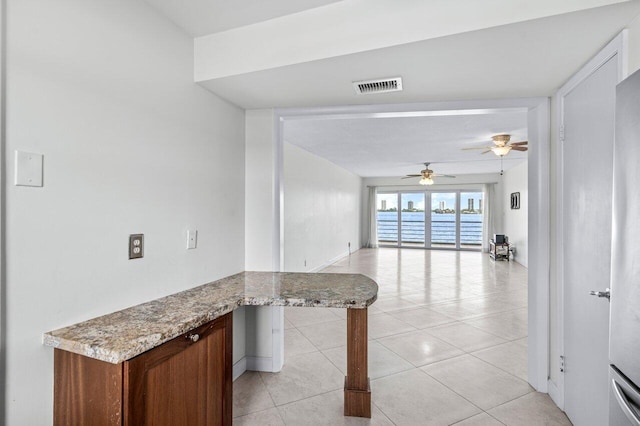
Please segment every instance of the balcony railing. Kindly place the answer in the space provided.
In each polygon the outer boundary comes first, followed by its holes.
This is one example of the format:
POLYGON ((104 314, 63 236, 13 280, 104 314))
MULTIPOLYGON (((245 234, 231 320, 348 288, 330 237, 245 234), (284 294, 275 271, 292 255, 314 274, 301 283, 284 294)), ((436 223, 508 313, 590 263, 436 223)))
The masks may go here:
MULTIPOLYGON (((455 220, 433 220, 431 223, 431 244, 438 244, 455 245, 456 241, 456 224, 455 220)), ((401 227, 401 242, 414 244, 419 243, 424 244, 425 240, 425 222, 416 220, 403 220, 401 227)), ((475 245, 480 246, 482 243, 482 221, 460 221, 460 241, 461 245, 475 245)), ((396 243, 398 240, 398 220, 378 219, 378 240, 381 242, 391 242, 396 243)))

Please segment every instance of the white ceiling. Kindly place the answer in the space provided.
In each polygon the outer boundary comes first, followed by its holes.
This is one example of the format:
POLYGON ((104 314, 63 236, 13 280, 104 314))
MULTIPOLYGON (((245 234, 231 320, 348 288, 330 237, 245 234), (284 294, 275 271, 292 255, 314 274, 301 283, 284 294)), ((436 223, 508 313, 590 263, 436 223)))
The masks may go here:
POLYGON ((342 0, 270 0, 266 1, 246 0, 190 0, 186 1, 166 0, 144 0, 158 9, 191 36, 195 37, 227 30, 273 19, 279 17, 296 13, 337 2, 342 0))
POLYGON ((640 10, 640 1, 627 3, 545 18, 369 51, 209 80, 200 83, 205 87, 230 101, 247 109, 285 107, 396 103, 445 100, 482 99, 549 96, 621 30, 640 10), (402 92, 373 95, 356 95, 352 87, 352 81, 402 76, 404 88, 402 92))
MULTIPOLYGON (((145 0, 158 9, 187 33, 195 37, 195 73, 198 83, 244 109, 389 104, 417 102, 515 98, 549 96, 634 18, 640 11, 640 0, 441 0, 342 0, 237 0, 230 2, 219 0, 145 0), (355 95, 351 81, 403 76, 404 91, 374 95, 355 95)), ((500 170, 500 160, 492 152, 481 156, 480 151, 461 151, 463 147, 490 144, 491 134, 512 133, 514 140, 526 139, 526 112, 494 111, 488 114, 377 118, 362 116, 331 118, 306 117, 285 122, 284 139, 361 176, 399 176, 420 172, 423 162, 430 162, 437 173, 453 174, 494 173, 500 170)), ((504 160, 505 171, 526 159, 527 153, 511 152, 504 160)))
MULTIPOLYGON (((284 140, 364 177, 400 176, 417 173, 424 168, 422 162, 434 163, 429 167, 437 173, 452 174, 492 173, 500 172, 500 158, 491 152, 483 155, 481 150, 462 151, 462 148, 493 145, 491 136, 500 133, 512 134, 512 141, 527 140, 527 110, 514 111, 507 110, 485 114, 440 115, 417 117, 410 116, 406 117, 372 118, 365 117, 351 118, 347 116, 335 119, 300 119, 284 122, 284 140)), ((513 151, 505 157, 504 166, 505 171, 526 160, 528 153, 513 151)))

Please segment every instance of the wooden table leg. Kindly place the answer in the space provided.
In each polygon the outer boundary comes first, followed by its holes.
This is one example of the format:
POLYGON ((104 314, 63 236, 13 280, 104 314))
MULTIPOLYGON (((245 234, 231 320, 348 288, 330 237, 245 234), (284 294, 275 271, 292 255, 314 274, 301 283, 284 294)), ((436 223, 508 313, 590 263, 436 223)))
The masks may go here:
POLYGON ((355 309, 351 308, 347 310, 347 376, 345 377, 344 394, 344 416, 350 416, 371 418, 371 396, 370 385, 368 375, 368 364, 367 309, 355 309))

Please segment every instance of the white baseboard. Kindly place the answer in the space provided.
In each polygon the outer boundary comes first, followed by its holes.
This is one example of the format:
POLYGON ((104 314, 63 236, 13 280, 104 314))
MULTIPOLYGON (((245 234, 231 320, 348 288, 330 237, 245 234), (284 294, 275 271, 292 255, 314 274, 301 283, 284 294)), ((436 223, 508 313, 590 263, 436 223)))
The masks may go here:
POLYGON ((247 356, 249 357, 245 357, 246 361, 246 369, 250 371, 274 372, 273 367, 273 358, 269 357, 251 357, 247 356))
POLYGON ((349 250, 329 260, 323 264, 310 270, 309 272, 317 272, 327 267, 341 259, 350 255, 351 253, 349 250))
POLYGON ((528 269, 528 265, 520 262, 516 259, 513 259, 513 262, 517 263, 523 267, 528 269))
POLYGON ((239 377, 246 371, 253 371, 274 372, 273 367, 273 359, 269 357, 252 357, 248 356, 244 357, 234 364, 232 368, 232 375, 234 381, 239 377))
POLYGON ((558 388, 555 383, 550 380, 548 380, 548 393, 550 397, 553 401, 560 409, 564 411, 564 400, 563 395, 558 388))
POLYGON ((246 357, 244 357, 241 359, 233 365, 232 370, 232 380, 234 381, 244 373, 247 369, 247 364, 246 357))

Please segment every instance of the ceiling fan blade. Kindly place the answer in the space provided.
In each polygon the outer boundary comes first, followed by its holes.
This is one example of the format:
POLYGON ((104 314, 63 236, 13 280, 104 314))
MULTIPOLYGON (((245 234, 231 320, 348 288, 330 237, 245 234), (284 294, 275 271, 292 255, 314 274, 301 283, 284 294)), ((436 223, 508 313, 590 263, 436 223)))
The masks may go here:
POLYGON ((490 149, 488 150, 487 150, 481 153, 481 154, 485 154, 493 151, 490 149))
POLYGON ((462 150, 473 150, 484 149, 488 149, 492 147, 486 146, 482 147, 472 147, 462 148, 462 150))
POLYGON ((527 151, 528 149, 528 147, 520 146, 516 146, 512 147, 512 150, 519 151, 527 151))
POLYGON ((455 178, 455 176, 443 174, 433 174, 432 177, 442 177, 451 178, 455 178))
POLYGON ((528 144, 528 141, 521 141, 519 142, 513 142, 509 144, 512 145, 517 146, 520 145, 524 145, 528 144))
POLYGON ((406 175, 406 176, 401 178, 401 179, 405 179, 419 177, 423 176, 419 174, 418 174, 416 175, 406 175))

